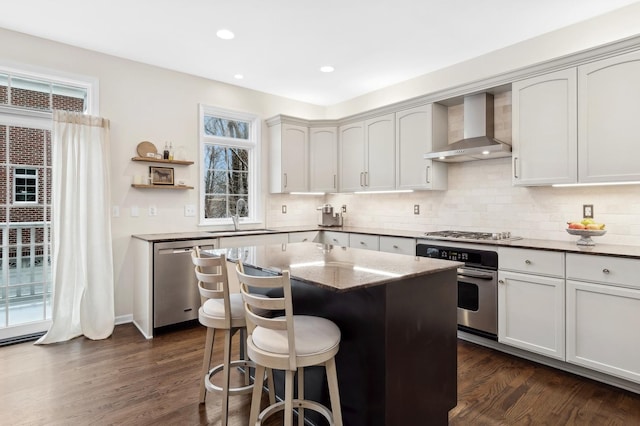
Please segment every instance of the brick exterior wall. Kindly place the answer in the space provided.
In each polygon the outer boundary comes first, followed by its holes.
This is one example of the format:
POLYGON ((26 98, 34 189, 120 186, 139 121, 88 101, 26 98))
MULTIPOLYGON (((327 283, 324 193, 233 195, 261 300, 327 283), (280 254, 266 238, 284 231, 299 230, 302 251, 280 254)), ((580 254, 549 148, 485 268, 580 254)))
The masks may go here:
MULTIPOLYGON (((7 126, 0 126, 0 222, 38 222, 51 221, 51 132, 43 130, 17 127, 9 127, 7 136, 7 126), (21 167, 37 168, 38 190, 37 204, 27 205, 13 205, 13 184, 14 168, 21 167), (7 164, 7 151, 9 155, 7 164)), ((28 90, 0 86, 0 104, 8 104, 8 89, 11 93, 11 105, 44 110, 55 109, 83 112, 85 108, 83 99, 28 90)), ((0 230, 0 242, 4 232, 9 232, 9 244, 15 246, 8 248, 10 258, 17 254, 15 245, 18 241, 27 246, 22 249, 22 256, 29 256, 29 243, 36 243, 36 254, 42 254, 42 245, 44 241, 44 230, 40 228, 2 228, 0 230)))

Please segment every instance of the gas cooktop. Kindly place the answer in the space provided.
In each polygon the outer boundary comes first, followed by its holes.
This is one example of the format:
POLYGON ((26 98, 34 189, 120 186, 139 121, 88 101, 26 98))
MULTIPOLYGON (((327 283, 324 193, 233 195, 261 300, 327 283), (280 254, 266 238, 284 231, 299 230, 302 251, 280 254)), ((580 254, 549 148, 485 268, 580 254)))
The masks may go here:
POLYGON ((477 240, 481 241, 492 240, 509 241, 521 239, 523 237, 512 236, 510 232, 498 232, 494 233, 484 232, 462 231, 448 230, 443 231, 427 232, 423 235, 431 239, 446 240, 452 241, 459 240, 477 240))

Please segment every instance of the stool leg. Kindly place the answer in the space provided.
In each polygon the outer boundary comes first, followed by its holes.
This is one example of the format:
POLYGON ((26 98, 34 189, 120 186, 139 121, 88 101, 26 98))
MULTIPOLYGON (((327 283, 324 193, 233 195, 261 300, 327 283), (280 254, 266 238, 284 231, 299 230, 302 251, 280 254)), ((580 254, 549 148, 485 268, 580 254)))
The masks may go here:
MULTIPOLYGON (((246 328, 241 328, 239 333, 240 337, 240 344, 242 348, 242 358, 246 360, 250 359, 248 356, 247 337, 246 328)), ((250 367, 246 367, 244 377, 244 384, 249 386, 250 382, 250 367)))
MULTIPOLYGON (((249 426, 255 426, 259 415, 262 393, 262 389, 264 381, 265 367, 261 365, 256 365, 255 379, 254 384, 252 395, 250 414, 249 426)), ((271 381, 269 384, 270 388, 273 386, 271 381)))
POLYGON ((232 342, 232 332, 228 328, 225 332, 225 340, 223 366, 224 364, 223 376, 221 410, 222 420, 221 422, 222 426, 227 426, 228 418, 228 407, 229 399, 228 395, 230 379, 231 346, 232 342))
POLYGON ((207 327, 206 340, 205 344, 204 351, 203 363, 202 372, 200 376, 200 382, 199 401, 201 404, 205 402, 206 394, 204 383, 204 379, 207 374, 209 370, 213 349, 213 345, 215 337, 215 329, 213 328, 207 327))
POLYGON ((284 426, 292 426, 293 420, 293 397, 294 377, 295 371, 286 370, 285 375, 285 388, 284 421, 284 426))
POLYGON ((266 372, 267 373, 268 387, 269 400, 269 404, 272 405, 276 403, 275 398, 275 385, 273 373, 273 370, 269 368, 266 372))
POLYGON ((335 358, 332 358, 325 363, 328 386, 330 396, 331 408, 335 426, 343 426, 341 411, 341 407, 337 377, 337 371, 336 367, 335 358))
MULTIPOLYGON (((300 400, 304 400, 304 367, 298 369, 297 373, 298 377, 298 382, 297 386, 298 398, 300 400)), ((304 426, 304 407, 298 407, 298 426, 304 426)))

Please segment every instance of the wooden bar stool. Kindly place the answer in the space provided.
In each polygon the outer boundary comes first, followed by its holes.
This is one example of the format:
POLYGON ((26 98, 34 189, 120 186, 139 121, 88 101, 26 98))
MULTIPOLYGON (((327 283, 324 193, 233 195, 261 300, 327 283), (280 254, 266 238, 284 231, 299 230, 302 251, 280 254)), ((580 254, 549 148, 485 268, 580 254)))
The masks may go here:
POLYGON ((247 341, 249 358, 256 363, 256 385, 253 391, 249 426, 258 426, 273 413, 284 410, 284 426, 292 426, 293 408, 298 409, 298 422, 300 426, 304 424, 304 409, 312 409, 326 418, 330 425, 342 426, 342 421, 335 356, 338 351, 341 337, 339 328, 330 320, 316 316, 293 315, 290 275, 287 270, 276 276, 255 276, 244 274, 243 264, 239 262, 236 269, 244 302, 249 335, 247 341), (325 366, 331 406, 331 411, 323 405, 314 401, 304 399, 304 367, 319 365, 325 366), (261 390, 265 369, 285 370, 284 402, 272 403, 260 413, 261 390), (281 289, 283 297, 268 296, 250 292, 250 288, 281 289), (294 388, 294 375, 298 372, 298 398, 293 400, 294 388))
MULTIPOLYGON (((228 400, 229 396, 251 393, 254 388, 249 378, 249 368, 255 368, 256 364, 247 359, 231 360, 232 342, 232 337, 236 332, 246 330, 245 314, 241 293, 229 293, 226 256, 223 254, 216 257, 202 257, 199 248, 195 247, 191 254, 202 302, 199 311, 199 322, 207 328, 202 373, 203 380, 200 385, 199 402, 204 404, 207 392, 213 392, 221 394, 221 425, 226 426, 228 419, 228 400), (224 356, 221 364, 211 368, 211 361, 215 336, 217 330, 224 331, 224 356), (234 367, 242 367, 244 371, 244 386, 236 387, 230 387, 230 370, 234 367), (223 373, 222 386, 213 385, 211 378, 218 373, 223 373)), ((246 339, 241 339, 241 343, 244 347, 244 355, 247 355, 246 339)), ((270 389, 270 401, 275 402, 274 392, 270 389)), ((259 390, 262 390, 264 378, 261 378, 259 390)), ((246 333, 241 332, 241 336, 246 333)))

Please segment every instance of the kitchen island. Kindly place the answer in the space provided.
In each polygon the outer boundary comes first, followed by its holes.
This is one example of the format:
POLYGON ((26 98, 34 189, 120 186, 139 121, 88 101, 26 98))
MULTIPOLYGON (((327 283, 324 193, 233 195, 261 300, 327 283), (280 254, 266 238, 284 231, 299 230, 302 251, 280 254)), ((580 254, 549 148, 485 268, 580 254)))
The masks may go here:
MULTIPOLYGON (((339 326, 342 335, 341 346, 336 358, 344 424, 349 426, 366 425, 447 425, 448 411, 455 407, 457 399, 456 315, 457 299, 456 268, 462 264, 457 262, 310 243, 295 243, 227 249, 210 250, 209 253, 225 253, 230 260, 241 258, 248 273, 265 275, 290 270, 292 280, 294 313, 322 316, 332 320, 339 326)), ((322 369, 307 369, 306 374, 305 396, 326 403, 327 398, 322 369)))

